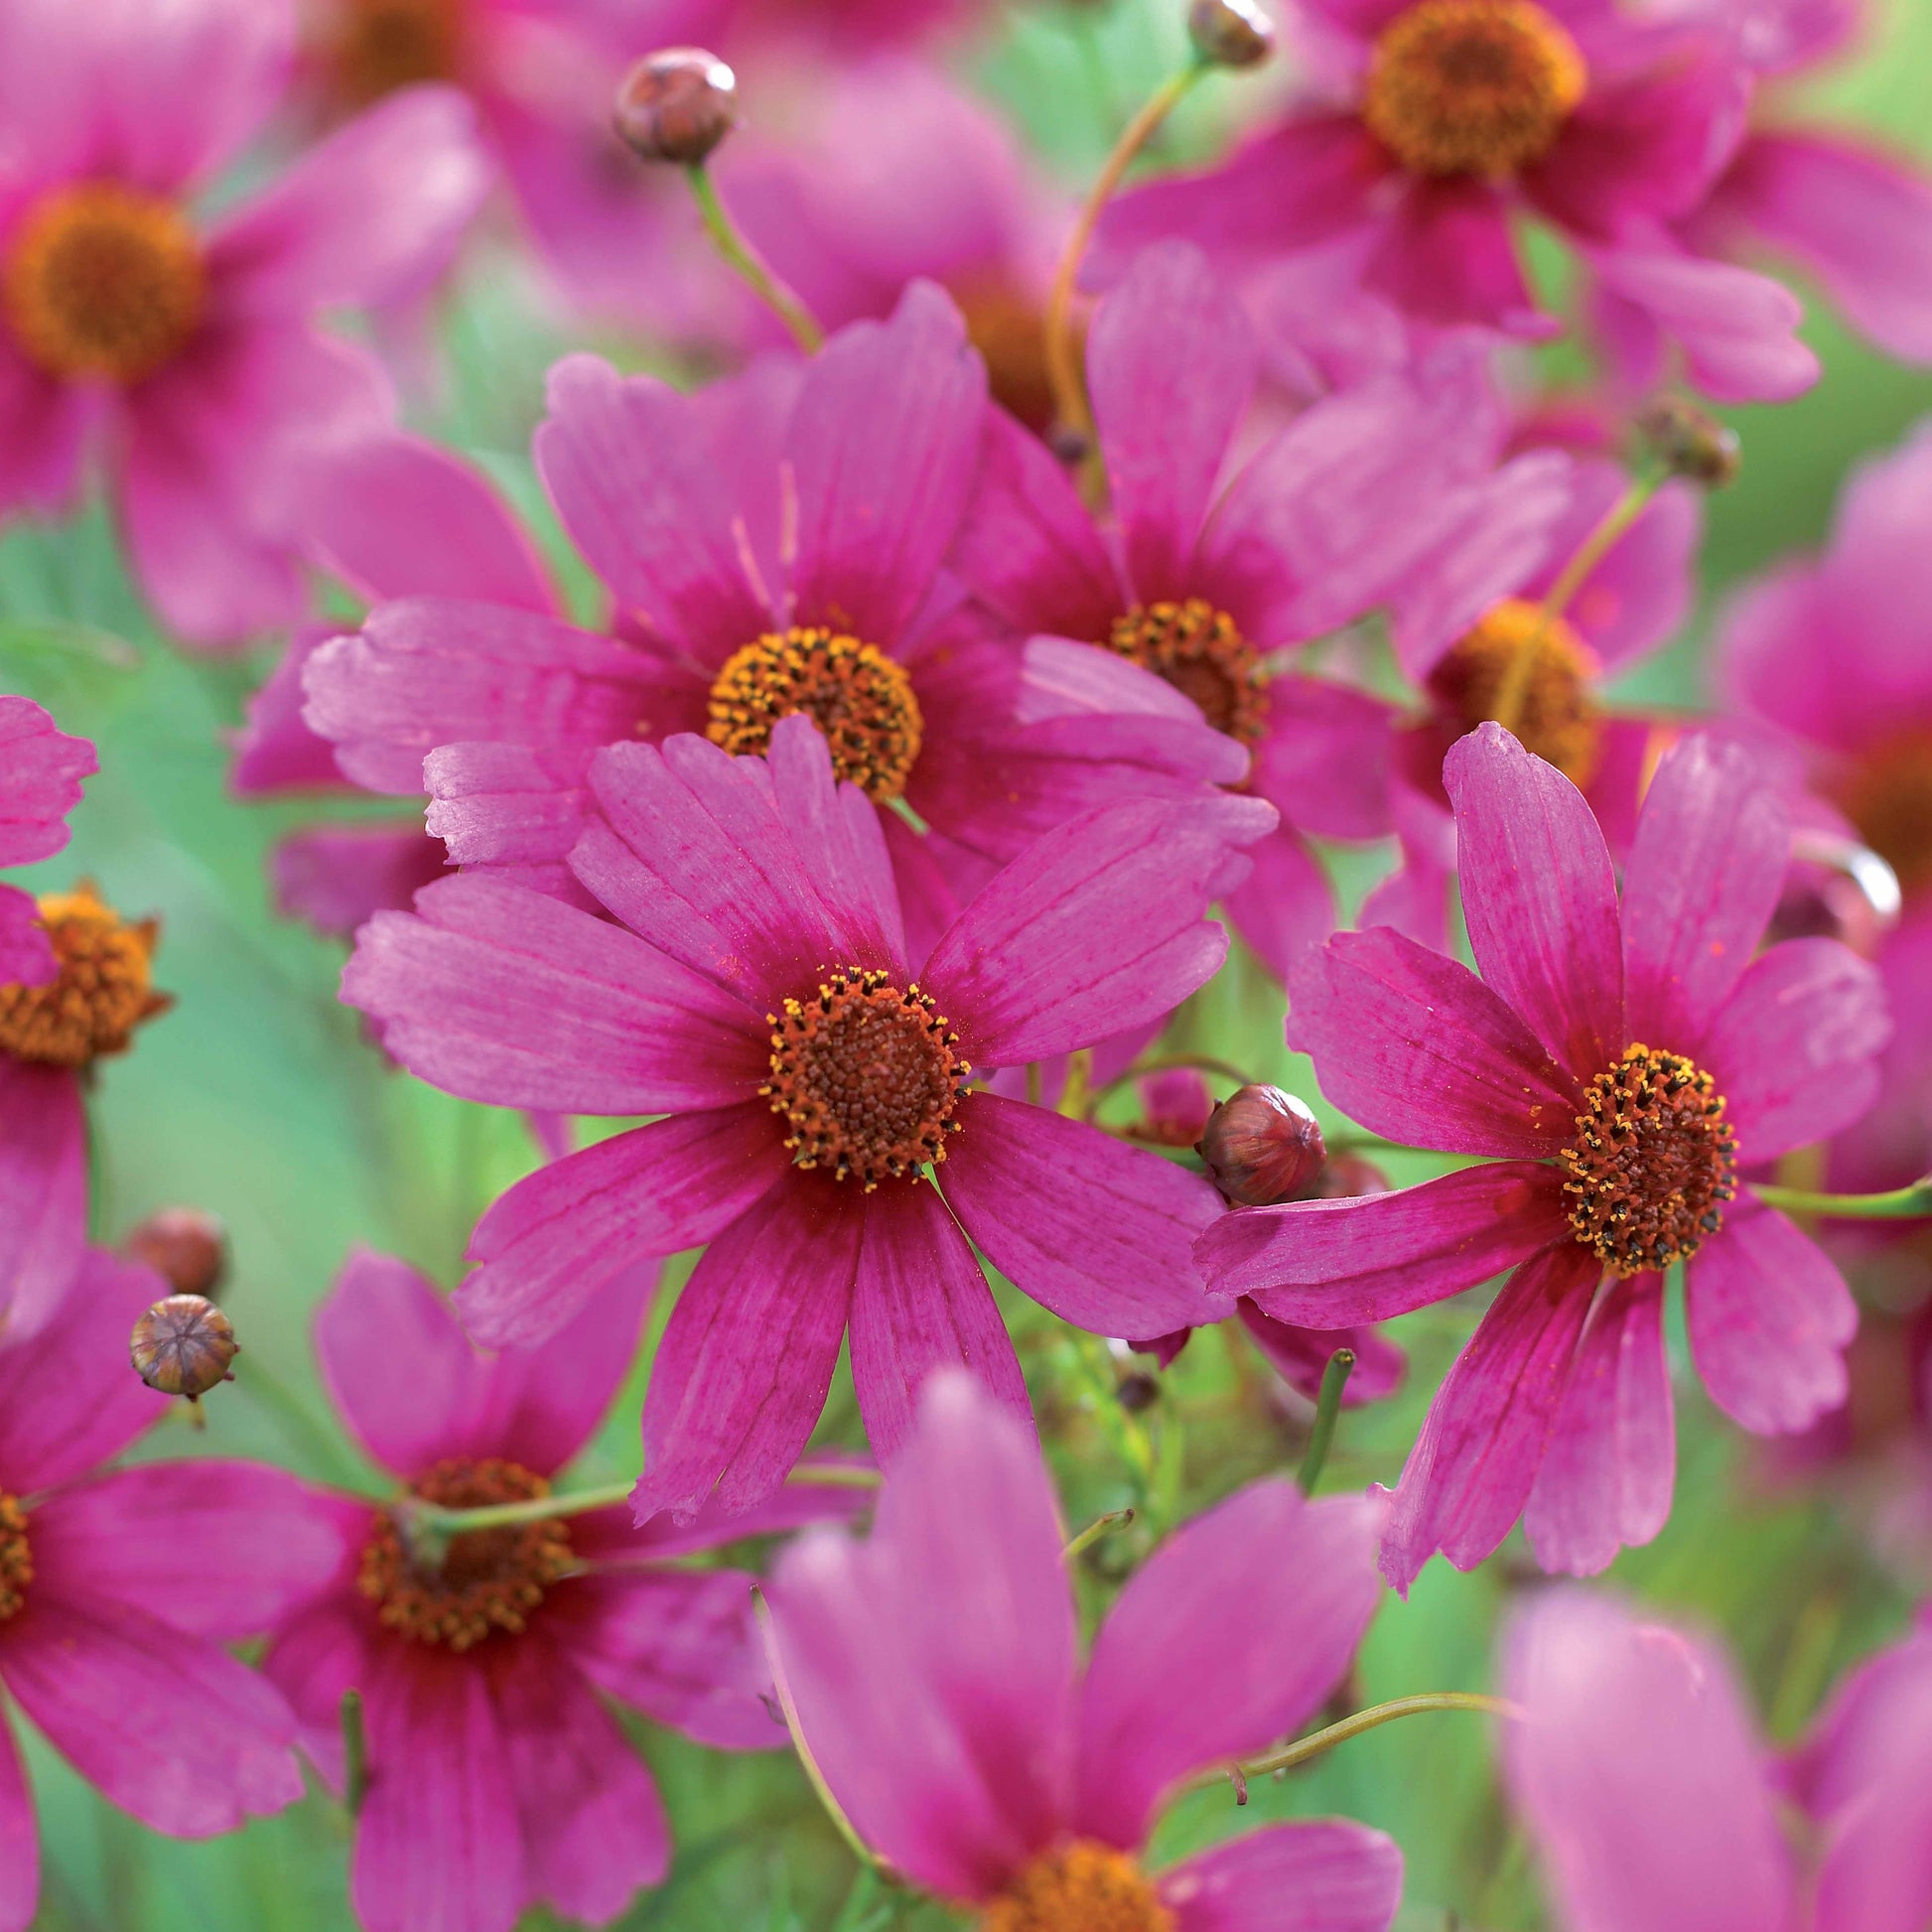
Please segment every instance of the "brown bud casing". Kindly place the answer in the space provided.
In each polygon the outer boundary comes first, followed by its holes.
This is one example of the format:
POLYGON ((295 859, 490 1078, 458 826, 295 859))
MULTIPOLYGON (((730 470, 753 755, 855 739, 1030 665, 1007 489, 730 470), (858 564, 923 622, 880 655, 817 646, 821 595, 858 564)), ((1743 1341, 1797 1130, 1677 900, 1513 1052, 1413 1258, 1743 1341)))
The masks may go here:
POLYGON ((623 79, 615 102, 614 124, 620 139, 643 160, 693 166, 704 162, 736 124, 736 77, 731 67, 704 49, 681 47, 659 50, 636 63, 623 79))
POLYGON ((1249 1084, 1215 1108, 1196 1147, 1216 1186, 1234 1204, 1252 1206, 1270 1205, 1298 1196, 1314 1184, 1323 1169, 1327 1156, 1319 1124, 1303 1101, 1275 1086, 1249 1084))
POLYGON ((135 1324, 130 1343, 130 1361, 143 1382, 165 1395, 181 1395, 193 1402, 221 1382, 234 1379, 229 1366, 239 1350, 231 1324, 220 1309, 199 1295, 174 1295, 152 1306, 135 1324))
POLYGON ((1275 26, 1254 0, 1191 0, 1187 24, 1190 41, 1201 60, 1223 68, 1244 69, 1260 65, 1271 57, 1275 43, 1275 26))
POLYGON ((1709 489, 1727 487, 1736 480, 1740 466, 1739 440, 1735 432, 1684 397, 1665 395, 1651 399, 1637 414, 1634 426, 1641 441, 1672 474, 1709 489))
POLYGON ((127 1257, 160 1273, 179 1297, 211 1297, 226 1273, 225 1229, 217 1218, 191 1207, 163 1208, 136 1225, 123 1240, 122 1249, 127 1257))

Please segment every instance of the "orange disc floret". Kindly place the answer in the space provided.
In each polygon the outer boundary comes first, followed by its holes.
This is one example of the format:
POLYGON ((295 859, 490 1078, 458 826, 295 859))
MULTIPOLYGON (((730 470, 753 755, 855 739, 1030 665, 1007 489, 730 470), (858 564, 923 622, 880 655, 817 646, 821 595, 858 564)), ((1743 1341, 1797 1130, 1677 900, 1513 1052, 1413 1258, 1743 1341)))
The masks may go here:
POLYGON ((1112 1848, 1087 1841, 1075 1841, 1036 1857, 984 1912, 980 1932, 1174 1932, 1175 1918, 1132 1857, 1112 1848))
POLYGON ((153 990, 150 965, 160 926, 152 918, 129 924, 100 899, 92 886, 83 882, 71 894, 43 897, 39 901, 40 920, 57 957, 58 975, 46 985, 0 985, 0 1051, 27 1060, 80 1069, 99 1057, 127 1050, 135 1028, 173 1005, 170 997, 153 990))

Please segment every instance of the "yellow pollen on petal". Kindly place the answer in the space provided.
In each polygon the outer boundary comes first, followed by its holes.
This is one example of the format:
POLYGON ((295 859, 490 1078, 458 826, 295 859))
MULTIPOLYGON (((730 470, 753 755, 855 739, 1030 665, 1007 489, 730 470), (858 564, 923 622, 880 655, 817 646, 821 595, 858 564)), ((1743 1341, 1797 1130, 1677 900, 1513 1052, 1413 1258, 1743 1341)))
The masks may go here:
POLYGON ((1615 1064, 1594 1076, 1586 1091, 1586 1111, 1576 1117, 1577 1139, 1561 1153, 1573 1231, 1578 1241, 1593 1249, 1609 1272, 1622 1277, 1660 1269, 1695 1255, 1704 1240, 1718 1232, 1735 1188, 1736 1149, 1724 1098, 1715 1094, 1713 1076, 1688 1058, 1639 1043, 1631 1044, 1615 1064))
MULTIPOLYGON (((572 1551, 567 1524, 551 1519, 465 1532, 452 1537, 440 1568, 420 1567, 393 1516, 377 1512, 358 1567, 357 1588, 374 1603, 379 1622, 410 1641, 464 1652, 492 1636, 521 1634, 550 1587, 571 1569, 572 1551)), ((439 1462, 414 1485, 417 1498, 455 1510, 526 1501, 550 1494, 549 1481, 513 1461, 492 1457, 455 1457, 439 1462)))
POLYGON ((869 1193, 885 1178, 918 1179, 920 1168, 946 1159, 946 1136, 963 1131, 956 1114, 972 1065, 955 1053, 959 1037, 916 982, 899 989, 882 972, 851 966, 831 970, 811 997, 785 1000, 781 1013, 766 1016, 771 1030, 770 1078, 759 1090, 791 1127, 785 1142, 799 1168, 829 1170, 837 1179, 858 1178, 869 1193))
POLYGON ((335 0, 335 16, 325 42, 324 57, 338 95, 346 107, 359 108, 401 88, 426 82, 458 79, 464 39, 463 0, 335 0))
POLYGON ((0 1490, 0 1625, 9 1620, 23 1607, 27 1589, 35 1576, 28 1536, 28 1514, 17 1497, 0 1490))
POLYGON ((836 776, 859 785, 878 803, 901 796, 922 745, 923 718, 907 672, 875 645, 823 626, 795 626, 782 633, 768 633, 740 648, 725 662, 709 694, 707 737, 734 755, 765 755, 773 727, 784 717, 802 713, 814 719, 827 740, 836 776))
POLYGON ((1176 1919, 1131 1857, 1109 1847, 1086 1841, 1076 1841, 1035 1858, 982 1915, 979 1932, 1175 1932, 1176 1919))
POLYGON ((1420 0, 1385 26, 1374 43, 1362 113, 1371 132, 1413 173, 1435 177, 1469 176, 1502 181, 1547 155, 1586 90, 1587 74, 1583 56, 1567 29, 1533 0, 1420 0))
POLYGON ((1838 787, 1838 801, 1866 844, 1889 864, 1905 891, 1914 892, 1932 885, 1932 728, 1920 727, 1892 734, 1862 756, 1838 787))
POLYGON ((72 894, 43 897, 38 903, 40 918, 57 959, 57 978, 43 985, 0 984, 0 1052, 31 1061, 79 1068, 99 1057, 127 1050, 135 1027, 172 1006, 170 997, 152 990, 151 962, 159 928, 154 920, 127 923, 83 882, 72 894))
POLYGON ((1269 703, 1261 655, 1228 615, 1196 597, 1180 603, 1163 601, 1136 608, 1114 621, 1107 642, 1112 649, 1151 670, 1197 705, 1209 725, 1248 746, 1257 743, 1265 732, 1269 703))
POLYGON ((1598 767, 1603 711, 1592 690, 1598 667, 1594 655, 1563 619, 1546 617, 1538 604, 1508 599, 1494 608, 1447 653, 1430 677, 1430 690, 1451 724, 1464 733, 1499 717, 1498 699, 1514 680, 1519 696, 1513 719, 1503 720, 1526 749, 1561 770, 1579 786, 1587 786, 1598 767))
POLYGON ((128 385, 154 373, 183 350, 205 313, 206 279, 200 242, 182 210, 170 200, 110 183, 85 183, 54 191, 29 209, 13 237, 0 272, 0 311, 27 356, 48 373, 67 380, 105 380, 128 385))

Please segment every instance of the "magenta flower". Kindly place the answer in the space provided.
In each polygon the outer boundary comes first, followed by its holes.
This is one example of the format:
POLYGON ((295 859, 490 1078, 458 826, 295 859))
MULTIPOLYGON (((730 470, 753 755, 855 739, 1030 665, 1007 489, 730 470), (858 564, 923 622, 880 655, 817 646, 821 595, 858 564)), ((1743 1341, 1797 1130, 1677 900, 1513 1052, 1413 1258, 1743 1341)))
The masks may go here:
POLYGON ((1402 1855, 1383 1834, 1341 1820, 1277 1825, 1245 1834, 1157 1874, 1144 1870, 1144 1849, 1160 1806, 1189 1776, 1255 1753, 1309 1722, 1340 1680, 1376 1606, 1373 1504, 1356 1496, 1308 1502, 1285 1480, 1258 1481, 1181 1529, 1141 1569, 1114 1604, 1083 1665, 1053 1493, 1034 1444, 968 1377, 950 1373, 927 1388, 912 1437, 887 1479, 869 1543, 813 1531, 783 1556, 770 1595, 774 1635, 805 1744, 861 1839, 915 1885, 982 1912, 987 1928, 1107 1925, 1131 1932, 1223 1932, 1293 1927, 1308 1932, 1383 1932, 1401 1899, 1402 1855))
POLYGON ((1287 119, 1208 174, 1145 187, 1121 198, 1102 223, 1092 268, 1103 282, 1121 273, 1137 247, 1163 234, 1186 233, 1233 266, 1294 259, 1305 251, 1431 332, 1471 326, 1535 340, 1560 327, 1535 307, 1511 228, 1524 212, 1555 228, 1587 268, 1599 317, 1625 342, 1674 343, 1699 386, 1724 400, 1784 399, 1811 386, 1818 362, 1794 333, 1801 305, 1777 282, 1692 250, 1677 227, 1703 204, 1741 140, 1754 70, 1723 27, 1667 26, 1607 0, 1295 0, 1289 12, 1307 43, 1309 92, 1287 119))
POLYGON ((89 1249, 64 1284, 51 1320, 38 1335, 9 1326, 0 1336, 0 1932, 23 1932, 35 1917, 40 1877, 34 1802, 4 1709, 9 1699, 91 1785, 150 1829, 181 1838, 207 1838, 283 1809, 304 1795, 293 1751, 296 1723, 279 1694, 219 1646, 267 1628, 295 1595, 327 1574, 330 1552, 298 1481, 279 1470, 240 1461, 176 1460, 111 1471, 100 1468, 161 1418, 169 1400, 144 1387, 128 1366, 128 1333, 142 1311, 168 1291, 160 1276, 89 1249))
MULTIPOLYGON (((721 1749, 783 1744, 783 1734, 760 1700, 766 1681, 750 1633, 750 1576, 675 1562, 747 1534, 788 1527, 848 1507, 855 1492, 796 1483, 760 1518, 639 1534, 618 1508, 458 1535, 435 1576, 412 1569, 391 1510, 343 1495, 322 1500, 333 1560, 316 1587, 281 1620, 262 1668, 296 1708, 305 1748, 334 1789, 344 1782, 341 1701, 351 1688, 363 1698, 368 1773, 351 1863, 351 1902, 367 1932, 505 1932, 539 1900, 570 1919, 605 1924, 668 1867, 668 1825, 650 1776, 613 1717, 614 1702, 721 1749)), ((413 1496, 463 1508, 541 1497, 593 1433, 634 1358, 649 1277, 633 1269, 606 1283, 543 1348, 492 1358, 470 1347, 442 1297, 404 1263, 366 1251, 351 1258, 316 1319, 317 1349, 334 1401, 362 1449, 413 1496)))
POLYGON ((1843 1400, 1856 1309, 1835 1265, 1785 1217, 1754 1198, 1747 1172, 1854 1120, 1871 1101, 1888 1025, 1876 973, 1835 940, 1797 939, 1751 957, 1777 898, 1790 851, 1784 808, 1739 749, 1696 736, 1666 755, 1645 797, 1619 899, 1603 835, 1574 785, 1490 724, 1454 746, 1445 771, 1456 819, 1464 917, 1482 977, 1385 926, 1339 935, 1306 958, 1291 987, 1290 1041, 1312 1055, 1326 1097, 1377 1134, 1486 1162, 1395 1193, 1242 1210, 1208 1231, 1196 1250, 1210 1283, 1292 1322, 1342 1325, 1387 1319, 1514 1270, 1438 1393, 1401 1479, 1384 1548, 1384 1572, 1404 1590, 1434 1552, 1469 1569, 1499 1545, 1519 1515, 1545 1568, 1587 1573, 1658 1532, 1670 1512, 1675 1444, 1661 1320, 1665 1269, 1684 1261, 1691 1354, 1714 1401, 1755 1433, 1794 1432, 1843 1400))
POLYGON ((977 636, 940 572, 972 487, 986 414, 984 373, 948 298, 915 283, 889 323, 853 325, 807 364, 775 359, 692 397, 578 355, 555 368, 535 458, 563 522, 614 598, 618 634, 597 635, 525 608, 432 596, 379 605, 358 633, 320 650, 306 672, 310 724, 337 744, 340 767, 373 789, 433 793, 429 823, 461 866, 512 866, 570 891, 565 861, 582 823, 586 771, 600 747, 698 731, 734 753, 762 752, 778 718, 805 712, 827 731, 838 772, 875 798, 919 933, 936 935, 971 885, 1052 826, 1110 798, 1198 794, 1208 781, 1240 776, 1246 757, 1150 675, 1047 641, 1027 652, 977 636), (902 799, 935 833, 921 840, 892 806, 902 799))
POLYGON ((276 0, 137 0, 106 15, 60 0, 19 0, 0 23, 0 113, 11 133, 0 224, 0 509, 54 507, 72 495, 86 450, 100 449, 135 573, 169 627, 194 644, 225 644, 287 621, 303 608, 303 586, 280 483, 304 439, 388 412, 387 382, 368 353, 314 327, 319 311, 380 302, 426 279, 442 262, 484 192, 485 174, 463 102, 443 90, 400 96, 320 144, 262 191, 205 220, 189 202, 258 130, 282 94, 293 34, 290 8, 276 0))
POLYGON ((890 1456, 909 1426, 913 1388, 935 1365, 966 1362, 1019 1414, 1028 1406, 1016 1354, 969 1244, 1053 1313, 1098 1332, 1147 1337, 1226 1311, 1203 1292, 1187 1253, 1219 1202, 1205 1181, 1087 1125, 969 1084, 982 1068, 1021 1065, 1094 1043, 1166 1013, 1219 968, 1227 938, 1202 912, 1246 866, 1235 848, 1265 833, 1274 814, 1260 801, 1218 798, 1121 805, 1072 820, 995 877, 924 957, 910 949, 878 815, 855 786, 838 786, 819 731, 802 718, 775 727, 768 759, 737 758, 695 737, 612 748, 592 760, 587 788, 598 811, 570 857, 575 880, 618 923, 485 877, 448 879, 420 894, 415 914, 378 914, 359 936, 342 997, 373 1016, 388 1051, 417 1075, 467 1098, 573 1113, 666 1116, 558 1162, 512 1187, 479 1223, 458 1305, 473 1335, 495 1346, 551 1335, 605 1277, 632 1260, 709 1243, 658 1348, 642 1420, 647 1464, 633 1499, 640 1518, 667 1507, 686 1518, 713 1492, 733 1512, 775 1489, 806 1445, 849 1328, 859 1404, 876 1452, 890 1456))
MULTIPOLYGON (((65 818, 81 797, 81 781, 98 769, 92 743, 60 732, 48 712, 27 698, 0 693, 0 867, 23 865, 51 857, 65 848, 69 835, 65 818)), ((59 964, 41 923, 35 898, 17 888, 0 883, 0 984, 44 985, 56 976, 59 964)))

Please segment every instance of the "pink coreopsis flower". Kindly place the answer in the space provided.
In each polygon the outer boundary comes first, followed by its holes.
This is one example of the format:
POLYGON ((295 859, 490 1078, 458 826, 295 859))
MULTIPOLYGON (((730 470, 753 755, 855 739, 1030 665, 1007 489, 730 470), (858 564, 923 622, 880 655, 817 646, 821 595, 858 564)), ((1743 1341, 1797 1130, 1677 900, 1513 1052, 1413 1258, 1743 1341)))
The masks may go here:
POLYGON ((1186 233, 1237 269, 1309 252, 1428 331, 1473 327, 1533 339, 1556 332, 1525 280, 1511 224, 1525 213, 1555 228, 1577 254, 1622 329, 1675 343, 1700 388, 1726 400, 1787 398, 1811 386, 1819 365, 1794 333, 1801 306, 1778 282, 1692 250, 1677 227, 1702 205, 1741 139, 1755 71, 1726 30, 1700 24, 1667 25, 1615 0, 1292 0, 1293 23, 1307 43, 1310 91, 1288 119, 1206 174, 1130 191, 1102 220, 1093 270, 1102 281, 1119 273, 1137 246, 1162 234, 1186 233))
MULTIPOLYGON (((356 1915, 368 1932, 505 1932, 539 1900, 574 1921, 605 1924, 668 1868, 669 1828, 650 1776, 611 1713, 616 1703, 718 1748, 780 1746, 785 1737, 759 1698, 767 1683, 750 1629, 749 1575, 677 1561, 727 1542, 850 1509, 856 1491, 795 1483, 760 1517, 639 1534, 621 1507, 458 1534, 434 1573, 415 1566, 392 1508, 344 1495, 321 1499, 332 1545, 330 1570, 280 1623, 262 1667, 297 1710, 304 1747, 337 1789, 345 1775, 341 1707, 346 1691, 361 1694, 368 1783, 356 1824, 349 1884, 356 1915)), ((402 1262, 366 1251, 351 1258, 316 1320, 323 1376, 357 1443, 411 1497, 459 1508, 541 1498, 594 1432, 634 1358, 647 1289, 638 1270, 604 1285, 543 1348, 496 1357, 475 1351, 432 1287, 402 1262)))
POLYGON ((220 1647, 268 1628, 294 1597, 326 1577, 331 1552, 300 1481, 271 1467, 230 1460, 164 1461, 111 1471, 101 1467, 162 1417, 169 1400, 144 1387, 128 1366, 128 1333, 144 1309, 168 1292, 158 1274, 85 1249, 62 1287, 44 1330, 0 1332, 0 1932, 23 1932, 35 1916, 40 1877, 34 1802, 4 1709, 10 1701, 103 1796, 153 1830, 182 1838, 208 1838, 300 1800, 295 1720, 279 1693, 220 1647))
POLYGON ((1070 821, 996 875, 929 950, 910 948, 878 815, 857 786, 837 784, 822 736, 797 717, 772 731, 768 759, 737 758, 694 736, 608 749, 591 761, 587 791, 598 812, 570 855, 574 878, 610 919, 487 877, 466 875, 426 889, 414 914, 378 914, 359 936, 343 997, 374 1018, 388 1052, 420 1076, 468 1098, 581 1114, 666 1116, 557 1162, 511 1188, 479 1223, 458 1305, 473 1335, 495 1346, 548 1336, 610 1272, 640 1257, 711 1244, 681 1296, 655 1360, 643 1416, 646 1466, 634 1498, 639 1515, 753 1504, 782 1481, 815 1425, 848 1328, 859 1403, 875 1451, 889 1457, 909 1426, 913 1388, 935 1365, 966 1362, 1019 1414, 1029 1413, 1019 1362, 967 1237, 1020 1289, 1076 1325, 1127 1337, 1152 1336, 1227 1311, 1202 1292, 1188 1247, 1220 1205, 1207 1182, 1088 1125, 970 1084, 987 1067, 1024 1065, 1115 1036, 1166 1013, 1218 969, 1227 939, 1202 913, 1245 870, 1239 851, 1273 823, 1261 801, 1214 797, 1118 805, 1070 821))
POLYGON ((0 509, 58 506, 72 494, 88 447, 100 450, 135 573, 169 628, 193 644, 225 644, 289 620, 302 609, 303 586, 281 482, 292 454, 310 436, 388 412, 388 384, 368 352, 315 327, 319 312, 380 302, 423 283, 441 266, 486 186, 467 106, 447 90, 420 90, 386 103, 313 149, 263 189, 207 217, 191 203, 277 106, 292 47, 292 16, 283 0, 117 0, 75 7, 65 0, 16 0, 0 16, 0 117, 10 134, 0 173, 0 509))
POLYGON ((1383 1932, 1401 1899, 1402 1855, 1384 1835, 1341 1819, 1277 1825, 1241 1835, 1159 1873, 1144 1868, 1146 1841, 1164 1800, 1192 1775, 1259 1751, 1311 1719, 1341 1678, 1376 1606, 1373 1505, 1358 1496, 1308 1502, 1285 1480, 1256 1482, 1178 1531, 1137 1574, 1111 1609, 1083 1663, 1054 1496, 1035 1448, 975 1384, 955 1372, 928 1384, 910 1442, 887 1477, 869 1542, 810 1532, 783 1556, 770 1594, 773 1634, 804 1743, 861 1839, 914 1885, 981 1912, 989 1932, 1047 1926, 1103 1926, 1134 1932, 1383 1932))
POLYGON ((1765 1434, 1799 1430, 1843 1399, 1856 1309, 1835 1264, 1785 1217, 1754 1198, 1747 1173, 1783 1153, 1830 1136, 1870 1104, 1888 1025, 1876 973, 1833 939, 1790 940, 1753 957, 1788 866, 1790 831, 1780 797, 1738 748, 1691 737, 1665 756, 1647 793, 1618 897, 1608 846, 1577 788, 1492 724, 1456 744, 1447 760, 1469 940, 1483 977, 1385 926, 1339 935, 1306 958, 1291 985, 1290 1041, 1311 1054, 1326 1097, 1372 1131, 1415 1146, 1485 1157, 1485 1163, 1390 1194, 1240 1210, 1209 1230, 1197 1250, 1210 1283, 1290 1321, 1340 1326, 1404 1313, 1514 1270, 1435 1398, 1396 1494, 1382 1561, 1402 1589, 1436 1551, 1468 1569, 1498 1547, 1519 1515, 1545 1568, 1588 1573, 1658 1532, 1670 1512, 1675 1441, 1661 1323, 1665 1270, 1683 1261, 1691 1352, 1711 1397, 1742 1427, 1765 1434))
POLYGON ((586 770, 600 747, 698 731, 735 754, 762 752, 776 720, 805 713, 825 728, 838 773, 877 800, 886 835, 928 937, 946 924, 966 884, 1086 807, 1117 797, 1192 795, 1245 769, 1245 755, 1140 667, 1046 640, 1027 649, 975 635, 942 569, 974 482, 986 409, 984 371, 948 297, 915 283, 889 322, 852 325, 807 362, 777 357, 690 397, 580 355, 555 368, 536 461, 564 524, 613 597, 617 634, 598 635, 521 606, 425 596, 378 605, 358 632, 320 649, 305 672, 309 723, 336 743, 340 768, 373 789, 433 795, 429 823, 461 865, 544 869, 561 890, 583 814, 586 770), (894 807, 902 799, 932 830, 921 839, 894 807))
MULTIPOLYGON (((82 780, 98 768, 91 742, 62 733, 44 708, 24 697, 0 693, 0 868, 21 865, 52 857, 68 844, 67 815, 79 800, 82 780)), ((56 976, 59 966, 33 897, 17 888, 0 883, 0 984, 43 985, 56 976)))

